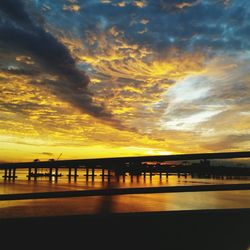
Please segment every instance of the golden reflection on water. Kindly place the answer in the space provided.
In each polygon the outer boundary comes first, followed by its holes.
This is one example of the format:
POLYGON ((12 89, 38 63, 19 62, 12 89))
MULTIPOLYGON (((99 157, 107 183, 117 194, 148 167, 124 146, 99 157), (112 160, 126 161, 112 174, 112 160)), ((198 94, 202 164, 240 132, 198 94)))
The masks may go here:
POLYGON ((134 194, 126 195, 104 196, 79 197, 69 198, 60 198, 16 201, 0 201, 0 218, 9 217, 22 217, 66 215, 88 214, 107 213, 145 212, 160 211, 192 210, 207 209, 247 208, 250 208, 250 190, 245 190, 243 191, 223 191, 201 192, 170 193, 152 194, 134 194))
MULTIPOLYGON (((167 193, 143 194, 116 195, 110 196, 97 196, 85 197, 63 198, 29 200, 11 201, 0 201, 0 218, 17 217, 50 216, 88 214, 109 213, 145 212, 207 209, 245 208, 250 208, 250 190, 242 191, 221 191, 199 192, 167 193)), ((34 180, 28 181, 25 172, 18 174, 19 178, 14 181, 8 181, 0 180, 0 194, 15 193, 40 192, 92 189, 109 188, 121 188, 136 187, 159 186, 194 185, 198 185, 244 183, 250 183, 250 179, 244 180, 230 179, 202 179, 187 177, 188 178, 173 176, 165 177, 153 176, 152 180, 148 175, 144 180, 143 176, 138 178, 134 177, 132 181, 131 176, 127 176, 124 182, 121 177, 118 183, 114 178, 109 184, 107 181, 102 182, 98 173, 94 182, 85 180, 83 175, 79 174, 77 182, 72 181, 68 183, 67 172, 63 171, 63 176, 56 181, 51 182, 47 179, 42 177, 35 181, 34 180)))
POLYGON ((96 171, 96 176, 94 181, 91 181, 91 177, 87 182, 83 172, 78 171, 79 176, 76 182, 74 180, 68 181, 67 170, 61 170, 60 173, 62 173, 62 177, 59 177, 57 181, 53 179, 49 181, 48 177, 43 177, 37 178, 37 181, 32 180, 28 181, 26 176, 27 174, 27 170, 17 170, 16 175, 17 173, 18 177, 15 181, 11 180, 4 181, 3 177, 0 180, 0 194, 22 193, 39 192, 63 191, 70 190, 75 190, 98 189, 114 187, 118 188, 141 187, 173 186, 194 185, 224 184, 250 183, 250 179, 246 179, 242 180, 238 179, 211 179, 191 178, 189 175, 187 178, 183 177, 179 178, 174 175, 169 175, 167 179, 166 176, 159 177, 159 175, 156 175, 151 178, 147 175, 145 179, 142 175, 138 179, 135 175, 132 179, 132 176, 127 175, 124 181, 121 176, 118 182, 114 176, 113 176, 110 183, 106 179, 103 183, 100 175, 101 171, 96 171))

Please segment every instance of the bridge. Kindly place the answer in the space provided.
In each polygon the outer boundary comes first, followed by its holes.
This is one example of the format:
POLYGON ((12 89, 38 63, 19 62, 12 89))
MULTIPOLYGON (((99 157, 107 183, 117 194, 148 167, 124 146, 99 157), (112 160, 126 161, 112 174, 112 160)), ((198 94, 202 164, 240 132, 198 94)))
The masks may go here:
POLYGON ((51 181, 53 176, 57 180, 60 175, 58 171, 60 169, 68 169, 68 178, 70 182, 73 177, 76 182, 78 175, 78 170, 84 170, 87 182, 90 177, 93 182, 94 181, 96 168, 100 170, 103 182, 106 177, 109 182, 113 173, 118 180, 122 175, 124 180, 127 172, 131 175, 129 176, 150 175, 151 178, 154 174, 159 174, 161 179, 164 174, 167 178, 169 174, 177 174, 179 178, 182 174, 186 177, 188 175, 194 176, 194 175, 211 177, 222 176, 250 176, 250 168, 231 167, 219 166, 210 166, 209 160, 250 158, 250 151, 246 151, 244 152, 228 152, 210 153, 188 154, 165 155, 124 157, 104 158, 65 160, 36 161, 30 162, 8 163, 0 164, 0 170, 4 171, 3 179, 14 180, 18 177, 16 174, 16 169, 27 169, 27 178, 37 180, 38 177, 43 176, 48 177, 51 181), (164 162, 187 161, 194 161, 199 160, 199 164, 180 164, 176 166, 168 164, 163 164, 164 162), (37 171, 40 169, 49 169, 49 173, 42 174, 37 171))

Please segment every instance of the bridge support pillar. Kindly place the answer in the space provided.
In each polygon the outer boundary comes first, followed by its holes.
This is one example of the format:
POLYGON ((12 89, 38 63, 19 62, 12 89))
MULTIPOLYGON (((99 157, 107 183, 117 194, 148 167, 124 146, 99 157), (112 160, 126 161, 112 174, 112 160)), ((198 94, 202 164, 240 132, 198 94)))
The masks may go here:
POLYGON ((74 170, 74 180, 76 183, 77 180, 77 175, 78 177, 77 173, 77 169, 79 168, 75 167, 74 170))
POLYGON ((109 168, 108 170, 108 182, 110 182, 111 178, 111 172, 109 168))
POLYGON ((3 175, 5 181, 6 180, 7 180, 8 173, 8 169, 5 169, 4 172, 4 177, 3 175))
POLYGON ((95 168, 93 166, 92 168, 92 183, 94 180, 95 172, 95 168))
POLYGON ((13 180, 15 180, 17 176, 16 175, 16 168, 14 168, 13 171, 13 180))
POLYGON ((12 174, 11 176, 12 171, 11 167, 9 170, 8 168, 8 178, 10 181, 12 174))
POLYGON ((133 174, 131 172, 130 176, 130 180, 132 184, 133 182, 133 174))
POLYGON ((137 176, 137 182, 139 182, 139 174, 137 174, 136 178, 137 176))
POLYGON ((34 169, 34 179, 36 182, 37 178, 37 170, 38 170, 36 166, 34 169))
POLYGON ((55 180, 57 183, 58 177, 58 167, 56 167, 55 170, 55 180))
POLYGON ((86 167, 86 181, 88 181, 89 177, 89 169, 90 168, 86 167))
POLYGON ((68 180, 70 183, 71 179, 71 167, 69 167, 68 170, 68 180))
POLYGON ((105 171, 104 167, 102 167, 102 182, 104 182, 104 179, 105 171))
POLYGON ((150 169, 150 180, 152 180, 152 176, 153 172, 152 174, 152 169, 150 169))
POLYGON ((28 169, 28 180, 30 181, 31 180, 31 176, 32 168, 30 166, 28 169))
POLYGON ((49 170, 49 180, 52 181, 53 170, 52 166, 49 170))

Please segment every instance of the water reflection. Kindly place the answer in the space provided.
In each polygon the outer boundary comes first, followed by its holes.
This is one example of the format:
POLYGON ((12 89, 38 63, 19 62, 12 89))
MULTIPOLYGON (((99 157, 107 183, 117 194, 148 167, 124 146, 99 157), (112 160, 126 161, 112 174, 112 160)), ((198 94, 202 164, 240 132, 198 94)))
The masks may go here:
POLYGON ((18 179, 7 181, 0 179, 0 194, 20 193, 33 192, 46 192, 55 191, 78 190, 95 189, 115 187, 123 188, 136 187, 150 187, 165 186, 188 185, 198 185, 221 184, 229 184, 246 183, 250 183, 250 179, 246 179, 242 180, 238 179, 212 179, 192 178, 188 175, 186 178, 182 176, 179 178, 173 175, 169 175, 167 179, 164 175, 161 179, 159 175, 148 176, 131 176, 127 175, 125 178, 121 176, 118 181, 114 175, 109 183, 107 180, 103 181, 101 176, 101 172, 96 171, 96 176, 94 181, 91 180, 87 181, 84 175, 84 172, 78 171, 79 176, 76 182, 74 181, 69 182, 67 174, 68 174, 67 170, 61 170, 60 173, 62 173, 62 177, 59 177, 57 181, 54 179, 51 181, 46 177, 37 178, 37 181, 32 180, 28 181, 26 176, 28 171, 18 170, 18 179))
POLYGON ((143 212, 166 211, 191 210, 209 209, 250 208, 250 190, 245 190, 243 191, 226 191, 182 193, 143 194, 120 195, 110 196, 98 196, 86 197, 64 198, 46 199, 36 200, 8 201, 1 201, 0 206, 0 218, 13 217, 53 216, 64 215, 93 214, 125 213, 132 212, 143 212))
MULTIPOLYGON (((114 210, 114 205, 113 207, 114 200, 112 195, 106 195, 104 196, 100 196, 101 198, 99 205, 98 211, 97 212, 101 214, 108 214, 113 212, 114 210)), ((107 189, 116 188, 118 186, 117 183, 118 182, 109 182, 107 186, 104 188, 107 189)))
MULTIPOLYGON (((115 213, 138 212, 166 211, 181 210, 211 209, 232 208, 250 208, 250 191, 214 191, 208 192, 145 194, 115 195, 68 198, 62 198, 34 200, 10 201, 0 201, 0 218, 13 217, 47 216, 85 214, 104 214, 115 213)), ((122 188, 137 187, 147 187, 187 185, 196 185, 250 183, 250 179, 241 180, 237 179, 203 179, 187 177, 165 176, 160 177, 159 175, 149 176, 121 176, 118 180, 114 175, 110 182, 103 181, 101 174, 97 170, 95 180, 86 181, 84 173, 78 172, 79 176, 78 180, 69 182, 67 175, 67 171, 62 170, 62 175, 57 182, 54 180, 50 181, 46 178, 42 177, 36 181, 32 180, 28 181, 26 175, 28 173, 19 171, 18 179, 14 181, 8 181, 0 180, 0 194, 37 192, 44 192, 74 190, 122 188)))

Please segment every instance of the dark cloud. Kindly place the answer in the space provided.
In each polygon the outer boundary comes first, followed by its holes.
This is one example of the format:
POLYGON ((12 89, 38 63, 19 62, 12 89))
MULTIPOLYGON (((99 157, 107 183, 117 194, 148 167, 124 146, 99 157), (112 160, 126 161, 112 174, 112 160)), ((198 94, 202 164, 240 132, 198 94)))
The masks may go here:
POLYGON ((1 0, 0 3, 0 10, 8 16, 14 21, 19 23, 23 25, 30 24, 32 24, 32 21, 25 11, 24 8, 24 6, 22 2, 18 0, 1 0))
MULTIPOLYGON (((48 106, 35 103, 31 101, 25 101, 21 103, 8 103, 1 101, 0 102, 0 110, 3 112, 9 112, 16 113, 24 115, 29 115, 32 109, 33 110, 38 110, 42 108, 47 108, 48 106)), ((1 119, 3 119, 2 117, 1 119)))
POLYGON ((5 17, 0 26, 0 44, 7 50, 13 51, 30 55, 47 73, 57 76, 59 80, 47 82, 54 94, 66 101, 68 101, 74 106, 87 113, 97 117, 101 117, 110 119, 111 115, 105 112, 104 107, 95 105, 92 101, 91 93, 89 93, 87 89, 89 82, 88 76, 83 72, 76 68, 75 62, 67 48, 56 38, 52 34, 48 32, 38 23, 32 20, 31 16, 26 12, 25 7, 22 1, 10 0, 2 0, 0 3, 0 7, 1 13, 4 13, 5 17))
POLYGON ((14 75, 19 75, 32 76, 36 76, 40 73, 39 70, 31 68, 22 68, 16 67, 18 68, 14 68, 8 67, 10 68, 5 69, 7 68, 0 68, 0 72, 7 73, 14 75))
POLYGON ((44 152, 40 153, 40 154, 48 156, 53 156, 54 154, 50 152, 44 152))

